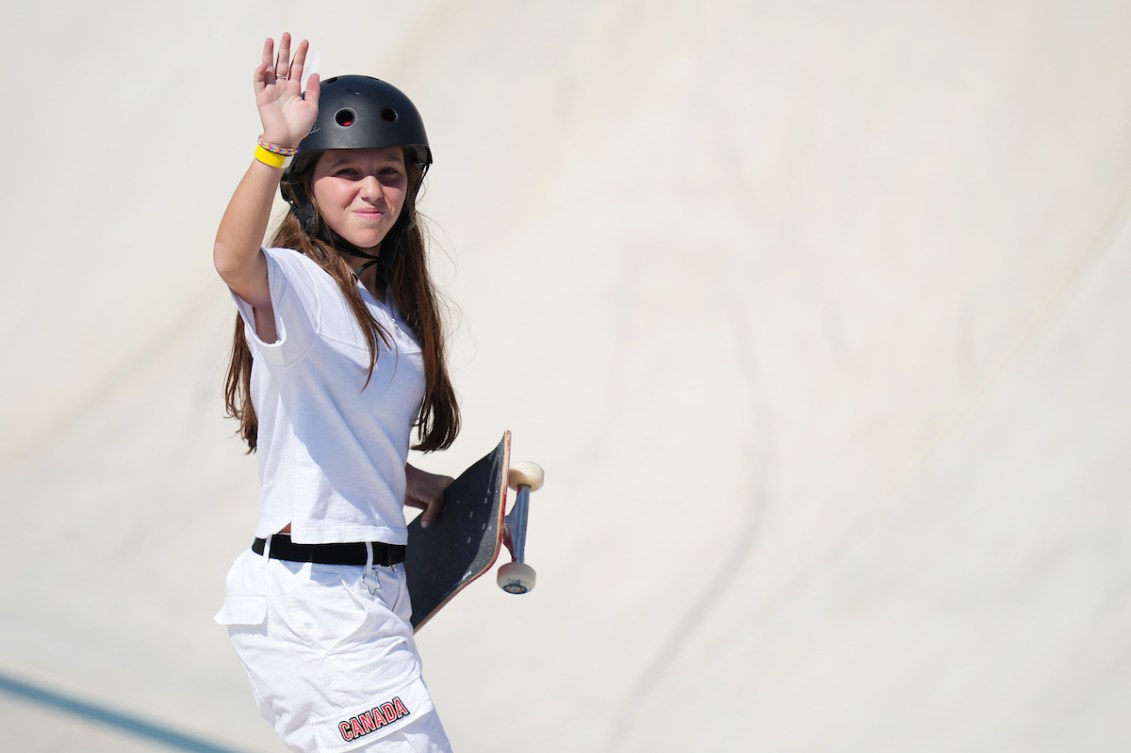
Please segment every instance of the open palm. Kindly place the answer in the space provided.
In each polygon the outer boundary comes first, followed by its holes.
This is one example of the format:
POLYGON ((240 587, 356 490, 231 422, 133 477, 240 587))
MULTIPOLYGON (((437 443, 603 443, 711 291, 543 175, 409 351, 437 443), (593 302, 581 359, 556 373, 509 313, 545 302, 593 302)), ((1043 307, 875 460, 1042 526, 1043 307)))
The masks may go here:
POLYGON ((265 140, 286 147, 295 147, 311 131, 317 115, 320 86, 317 74, 311 74, 304 99, 301 89, 305 62, 309 44, 305 39, 300 42, 292 59, 290 50, 291 40, 289 33, 284 33, 281 38, 277 57, 274 51, 274 39, 268 38, 264 43, 262 59, 254 74, 254 87, 265 140))

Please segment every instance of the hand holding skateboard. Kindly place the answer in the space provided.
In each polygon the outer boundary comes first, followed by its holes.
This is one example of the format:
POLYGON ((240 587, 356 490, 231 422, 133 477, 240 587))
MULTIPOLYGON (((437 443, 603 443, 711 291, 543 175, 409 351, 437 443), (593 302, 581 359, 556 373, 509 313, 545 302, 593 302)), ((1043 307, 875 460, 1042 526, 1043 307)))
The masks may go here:
POLYGON ((419 517, 409 524, 406 575, 413 608, 411 623, 416 631, 458 593, 490 569, 504 545, 510 552, 513 561, 500 568, 497 578, 498 585, 508 593, 521 594, 531 590, 535 583, 535 572, 525 561, 525 545, 530 493, 541 488, 544 477, 543 470, 532 462, 509 464, 511 435, 508 430, 495 450, 475 463, 445 489, 443 511, 438 520, 424 528, 419 517), (518 493, 510 514, 506 514, 506 491, 508 486, 518 493))

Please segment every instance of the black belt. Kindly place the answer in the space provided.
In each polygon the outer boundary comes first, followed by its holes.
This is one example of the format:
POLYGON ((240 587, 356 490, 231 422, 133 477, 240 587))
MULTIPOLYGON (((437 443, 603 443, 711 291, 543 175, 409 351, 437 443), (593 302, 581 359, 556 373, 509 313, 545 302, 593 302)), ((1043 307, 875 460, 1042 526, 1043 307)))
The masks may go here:
MULTIPOLYGON (((288 561, 333 565, 348 565, 365 566, 369 561, 366 543, 297 544, 293 542, 288 534, 276 534, 271 537, 270 558, 288 561)), ((387 567, 405 562, 406 547, 402 545, 393 545, 380 542, 372 542, 372 564, 387 567)), ((262 555, 265 549, 266 539, 256 538, 252 546, 252 552, 262 555)))

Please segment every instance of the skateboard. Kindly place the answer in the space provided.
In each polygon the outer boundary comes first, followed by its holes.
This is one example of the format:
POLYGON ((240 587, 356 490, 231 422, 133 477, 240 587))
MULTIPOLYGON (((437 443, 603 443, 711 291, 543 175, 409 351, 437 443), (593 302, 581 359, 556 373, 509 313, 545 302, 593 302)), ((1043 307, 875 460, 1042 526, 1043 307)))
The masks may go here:
POLYGON ((421 527, 419 516, 408 525, 408 542, 405 566, 407 585, 413 608, 411 622, 414 632, 418 630, 455 596, 492 567, 505 545, 513 560, 498 569, 497 583, 507 593, 523 594, 534 588, 536 571, 524 562, 524 553, 530 493, 542 487, 544 471, 534 463, 510 463, 511 433, 506 431, 497 447, 462 473, 445 491, 443 509, 439 519, 427 528, 421 527), (506 514, 507 487, 517 492, 511 512, 506 514))

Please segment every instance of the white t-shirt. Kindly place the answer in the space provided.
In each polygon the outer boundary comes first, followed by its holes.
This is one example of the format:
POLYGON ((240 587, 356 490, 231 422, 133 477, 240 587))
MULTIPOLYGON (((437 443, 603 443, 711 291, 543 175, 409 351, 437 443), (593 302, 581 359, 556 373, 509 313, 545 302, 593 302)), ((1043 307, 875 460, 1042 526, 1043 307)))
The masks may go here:
POLYGON ((251 396, 259 422, 257 448, 261 493, 260 517, 254 535, 266 538, 290 522, 292 539, 299 543, 378 541, 399 545, 408 541, 404 514, 405 472, 411 431, 423 398, 424 378, 422 354, 406 323, 398 316, 390 293, 383 304, 358 284, 369 310, 391 338, 391 348, 381 342, 372 379, 365 385, 370 355, 363 332, 334 279, 307 257, 291 249, 265 249, 278 341, 266 344, 256 336, 252 305, 234 295, 245 325, 244 329, 253 357, 251 396))

